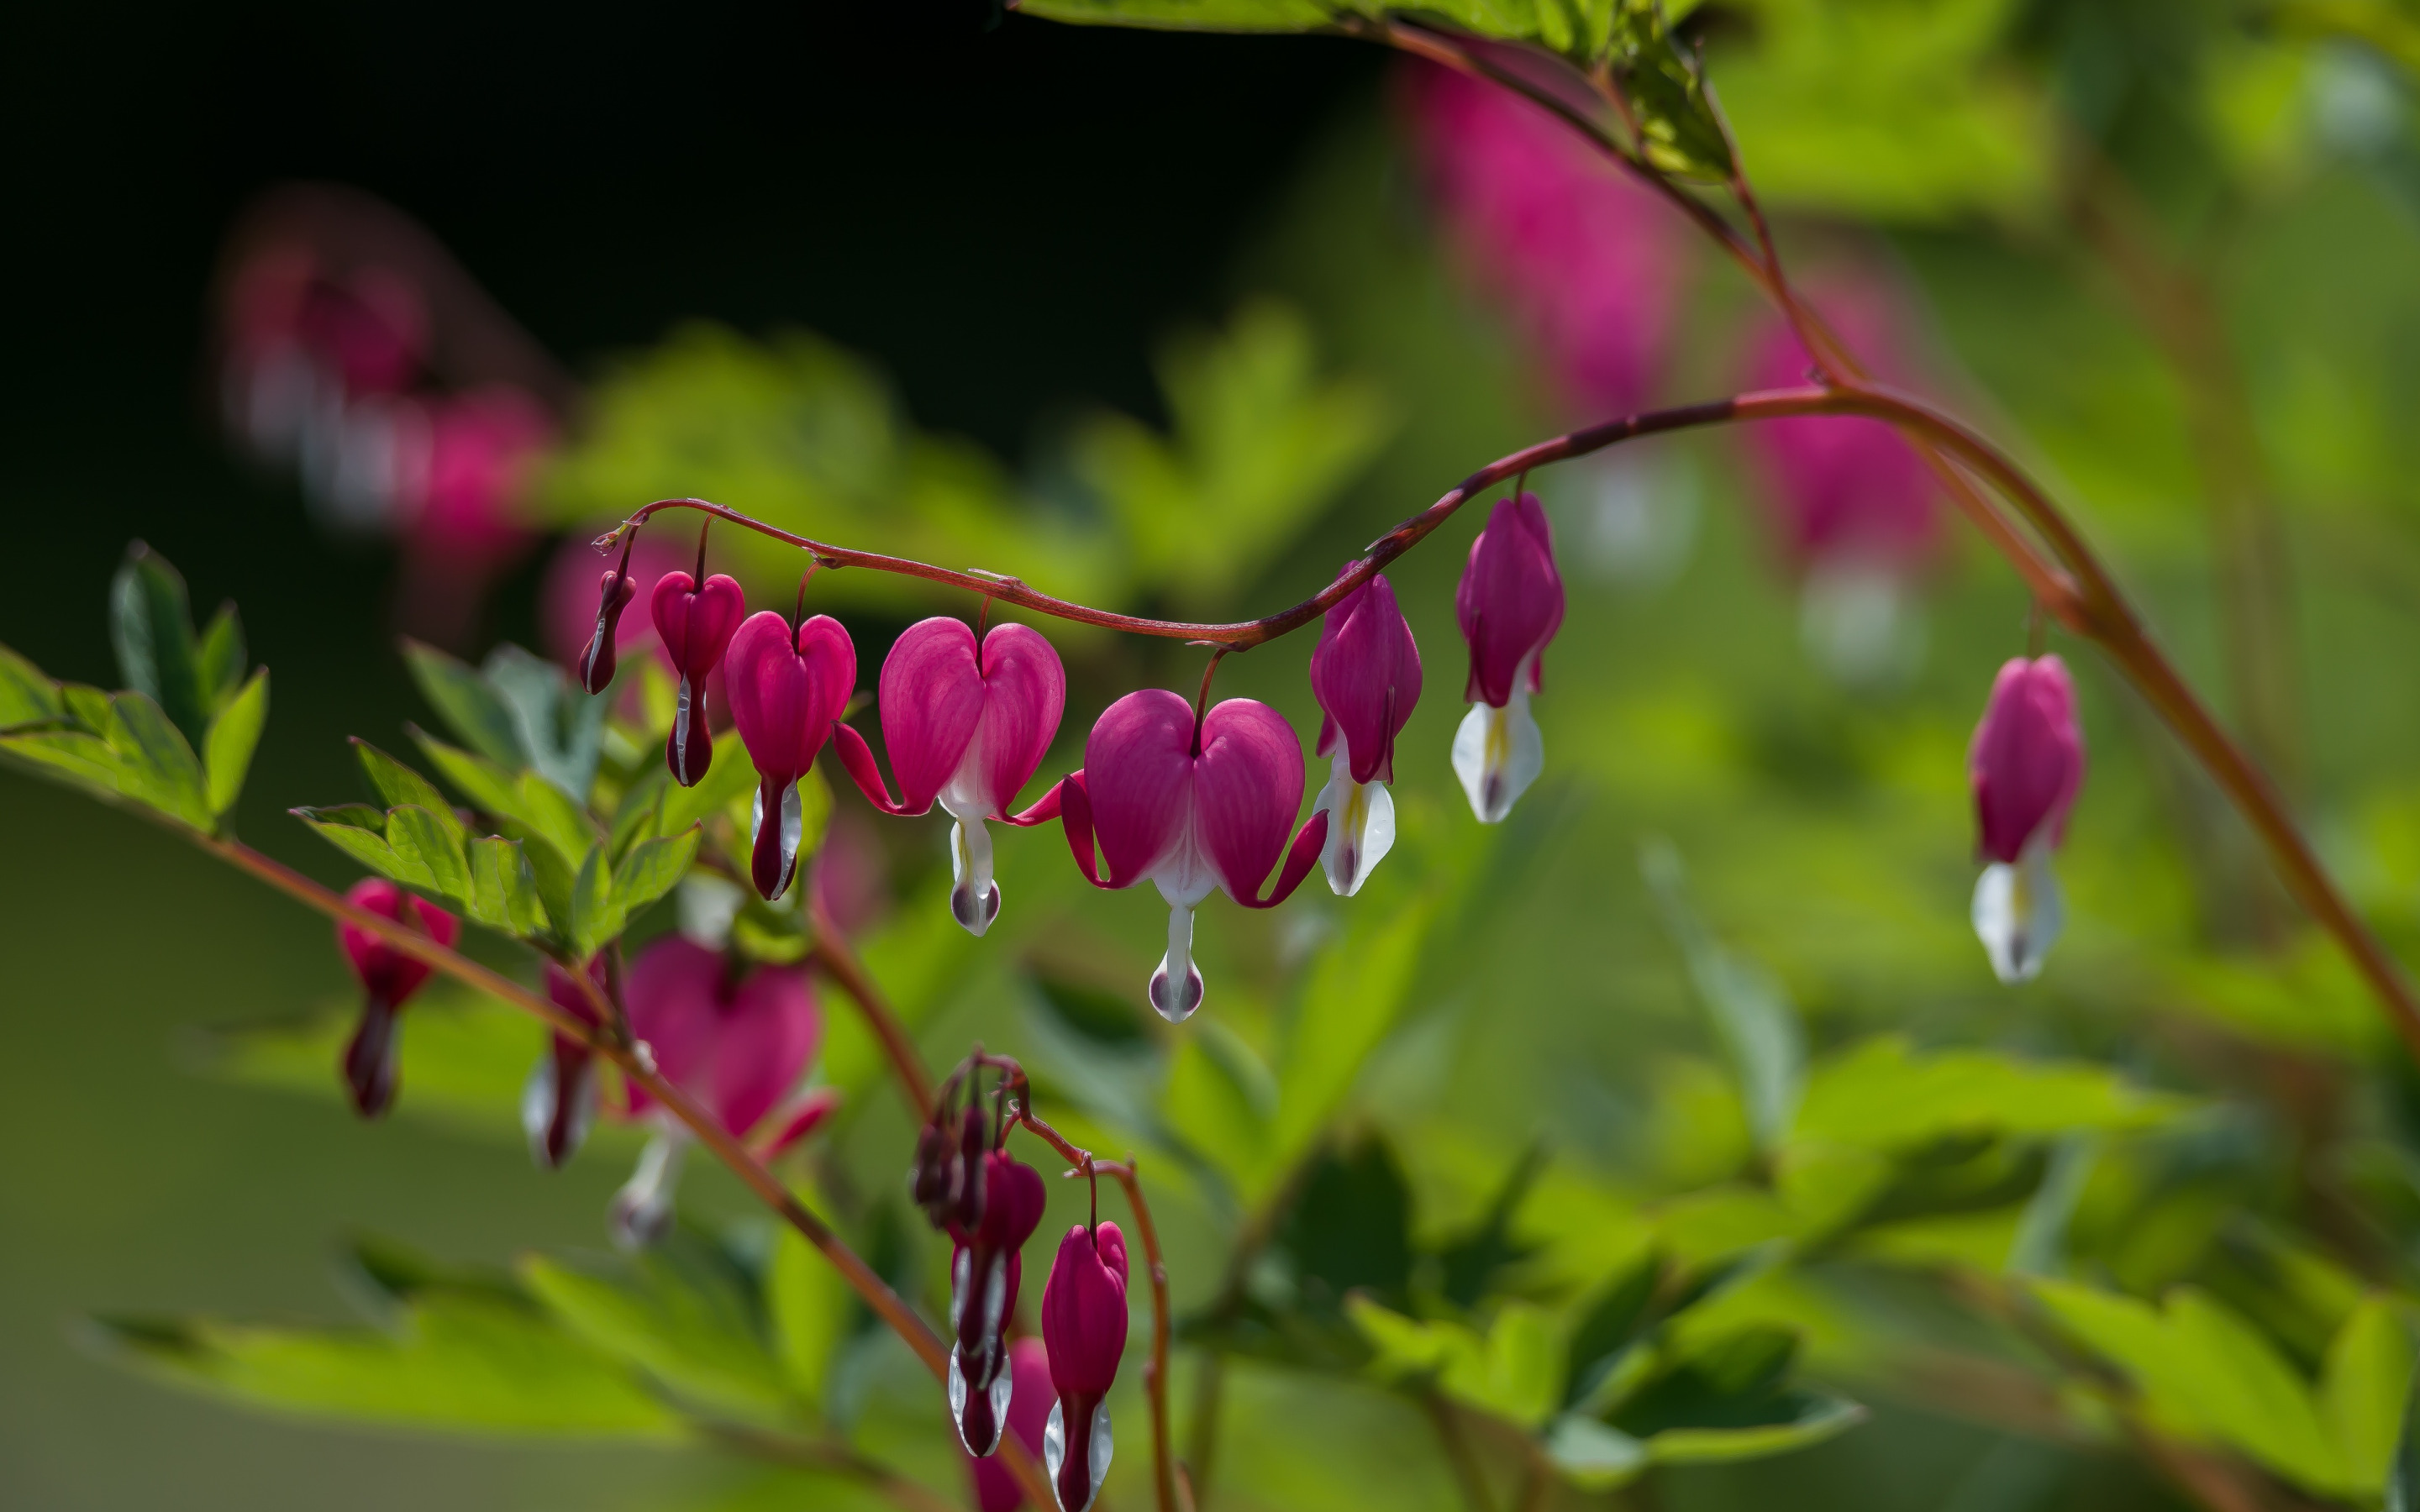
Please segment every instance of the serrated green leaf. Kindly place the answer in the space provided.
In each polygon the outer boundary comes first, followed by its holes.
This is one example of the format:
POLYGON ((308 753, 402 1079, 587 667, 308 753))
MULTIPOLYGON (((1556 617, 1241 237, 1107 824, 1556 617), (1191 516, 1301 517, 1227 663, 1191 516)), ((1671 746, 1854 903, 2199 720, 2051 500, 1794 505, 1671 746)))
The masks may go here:
POLYGON ((269 673, 265 667, 255 673, 233 698, 224 702, 211 720, 203 751, 208 806, 213 816, 223 816, 232 809, 240 795, 269 709, 269 673))
POLYGON ((466 831, 449 810, 433 810, 416 804, 396 806, 388 811, 386 838, 399 866, 408 875, 399 878, 462 905, 468 905, 472 891, 466 831))
POLYGON ((231 602, 223 604, 200 637, 195 653, 196 676, 207 704, 214 718, 244 686, 247 662, 246 645, 237 607, 231 602))
POLYGON ((404 660, 424 695, 459 739, 479 754, 511 770, 530 765, 530 754, 522 743, 512 710, 504 698, 480 672, 440 650, 408 638, 401 642, 404 660))
POLYGON ((416 1296, 391 1331, 358 1328, 282 1328, 205 1320, 103 1320, 97 1325, 121 1361, 170 1384, 305 1417, 476 1434, 665 1441, 680 1436, 680 1421, 632 1378, 527 1304, 480 1291, 439 1289, 416 1296))
POLYGON ((415 728, 411 733, 438 773, 477 810, 509 824, 518 838, 533 841, 553 850, 567 865, 576 866, 595 841, 597 831, 584 810, 533 770, 512 771, 484 757, 446 744, 415 728))
POLYGON ((497 818, 519 818, 520 798, 515 773, 491 760, 440 741, 415 725, 407 725, 407 730, 438 774, 474 809, 497 818))
POLYGON ((204 743, 209 709, 201 685, 186 584, 171 563, 139 541, 132 545, 112 585, 112 640, 126 687, 151 700, 193 748, 204 743))
POLYGON ((112 723, 107 742, 118 760, 118 784, 123 795, 204 832, 213 825, 201 764, 179 729, 153 700, 139 691, 116 694, 111 701, 112 723))
POLYGON ((5 645, 0 645, 0 730, 22 725, 64 718, 65 709, 57 684, 20 655, 5 645))
POLYGON ((726 1263, 682 1234, 640 1262, 634 1273, 608 1276, 543 1257, 527 1257, 519 1269, 523 1282, 571 1334, 599 1351, 643 1371, 683 1400, 722 1415, 761 1423, 782 1420, 793 1408, 779 1367, 757 1330, 745 1291, 726 1263))
POLYGON ((350 739, 363 772, 382 804, 391 809, 407 805, 416 806, 433 812, 453 815, 451 805, 433 783, 373 745, 356 736, 350 739))
POLYGON ((549 919, 520 842, 501 837, 472 839, 467 847, 470 875, 467 913, 475 921, 528 940, 545 936, 551 932, 549 919))

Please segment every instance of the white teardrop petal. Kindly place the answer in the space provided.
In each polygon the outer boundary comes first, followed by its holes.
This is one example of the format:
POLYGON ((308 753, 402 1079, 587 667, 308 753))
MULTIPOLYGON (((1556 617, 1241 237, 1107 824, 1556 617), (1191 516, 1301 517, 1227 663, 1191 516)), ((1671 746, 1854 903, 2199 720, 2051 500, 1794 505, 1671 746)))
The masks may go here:
POLYGON ((1971 921, 1999 980, 2012 985, 2035 979, 2064 926, 2064 897, 2050 864, 2050 845, 2040 836, 2027 844, 2017 864, 1994 863, 1987 867, 1978 880, 1971 906, 1971 921))
POLYGON ((1452 748, 1452 766, 1480 822, 1499 823, 1544 769, 1543 736, 1529 710, 1527 688, 1516 686, 1506 705, 1497 709, 1482 702, 1472 704, 1457 731, 1452 748))

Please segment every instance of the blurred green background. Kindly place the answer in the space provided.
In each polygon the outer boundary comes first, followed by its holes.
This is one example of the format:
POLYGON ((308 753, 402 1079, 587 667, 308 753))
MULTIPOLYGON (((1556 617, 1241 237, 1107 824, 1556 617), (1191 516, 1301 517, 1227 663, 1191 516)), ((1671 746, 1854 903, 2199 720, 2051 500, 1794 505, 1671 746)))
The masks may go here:
MULTIPOLYGON (((130 535, 176 560, 203 607, 237 598, 276 704, 240 818, 246 837, 333 881, 348 874, 278 810, 355 795, 344 734, 387 739, 420 709, 389 641, 390 558, 318 535, 287 485, 230 460, 203 395, 204 295, 218 235, 253 190, 292 177, 355 183, 416 214, 595 394, 594 423, 543 492, 566 525, 688 490, 876 548, 915 549, 1164 609, 1238 617, 1301 597, 1362 544, 1483 460, 1584 417, 1436 225, 1390 59, 1355 43, 1067 30, 965 5, 874 17, 818 8, 778 23, 693 8, 537 18, 245 9, 121 31, 64 16, 10 21, 14 306, 7 496, 17 567, 0 637, 58 676, 111 681, 101 600, 130 535), (829 404, 895 441, 783 458, 782 417, 829 404), (879 374, 781 337, 807 329, 879 374)), ((1543 479, 1573 600, 1539 705, 1549 773, 1500 836, 1478 837, 1445 764, 1463 663, 1448 607, 1468 530, 1450 530, 1392 573, 1428 658, 1427 694, 1401 746, 1403 847, 1361 910, 1451 893, 1450 923, 1351 1105, 1403 1155, 1424 1237, 1466 1224, 1533 1143, 1557 1174, 1523 1212, 1564 1262, 1761 1158, 1638 856, 1668 840, 1709 926, 1794 1001, 1819 1062, 1893 1031, 1925 1044, 2097 1059, 2206 1110, 2188 1133, 2111 1165, 2077 1214, 2077 1273, 2141 1295, 2222 1273, 2251 1233, 2408 1296, 2420 1211, 2406 1118, 2413 1080, 2349 972, 2278 902, 2257 855, 2143 705, 2072 643, 2093 765, 2062 862, 2072 925, 2037 986, 1994 983, 1965 920, 1973 871, 1962 748, 1995 666, 2026 645, 2022 588, 1963 535, 1916 575, 1879 669, 1826 653, 1739 436, 1668 440, 1543 479)), ((2420 701, 2414 701, 2420 235, 2405 11, 2172 4, 1758 3, 1703 12, 1713 70, 1801 270, 1893 291, 1901 370, 2003 439, 2071 503, 2191 677, 2273 754, 2336 869, 2407 960, 2420 944, 2420 701), (2213 332, 2241 393, 2190 358, 2213 332), (2256 658, 2228 638, 2247 615, 2268 627, 2256 658)), ((692 1505, 726 1473, 695 1454, 489 1446, 286 1426, 158 1390, 80 1350, 76 1318, 116 1310, 342 1319, 332 1245, 370 1230, 452 1260, 502 1261, 531 1246, 594 1247, 626 1143, 541 1179, 518 1148, 202 1075, 205 1026, 299 1013, 345 987, 323 926, 164 837, 70 795, 0 777, 0 1479, 12 1505, 692 1505)), ((1870 1345, 1919 1309, 1844 1259, 1799 1302, 1813 1367, 1876 1408, 1872 1423, 1796 1458, 1658 1474, 1645 1494, 1670 1507, 2161 1505, 2173 1494, 2109 1446, 2005 1434, 1870 1345)), ((1203 912, 1212 1008, 1141 1073, 1085 1062, 1018 992, 975 971, 922 1029, 937 1064, 975 1035, 1047 1064, 1060 1093, 1111 1129, 1138 1084, 1198 1131, 1205 1061, 1250 1067, 1285 1030, 1290 972, 1357 916, 1316 887, 1271 918, 1203 912)), ((1451 1504, 1442 1468, 1401 1402, 1248 1364, 1231 1381, 1222 1505, 1451 1504)), ((1009 907, 1047 918, 1033 970, 1126 994, 1156 953, 1156 899, 1083 899, 1049 834, 1003 841, 1009 907)), ((1742 382, 1761 318, 1731 272, 1688 252, 1642 314, 1672 324, 1651 395, 1693 398, 1742 382)), ((1151 680, 1190 687, 1188 653, 1066 636, 1075 686, 1055 772, 1106 698, 1151 680)), ((1224 1212, 1180 1177, 1167 1206, 1180 1304, 1206 1301, 1224 1212)), ((1219 680, 1314 729, 1302 642, 1229 661, 1219 680)), ((933 602, 839 578, 867 681, 892 629, 933 602)), ((502 586, 481 638, 542 643, 537 560, 502 586)), ((883 1106, 850 1130, 846 1166, 870 1185, 897 1166, 906 1122, 883 1106)), ((897 825, 881 841, 903 897, 933 873, 935 836, 897 825)))

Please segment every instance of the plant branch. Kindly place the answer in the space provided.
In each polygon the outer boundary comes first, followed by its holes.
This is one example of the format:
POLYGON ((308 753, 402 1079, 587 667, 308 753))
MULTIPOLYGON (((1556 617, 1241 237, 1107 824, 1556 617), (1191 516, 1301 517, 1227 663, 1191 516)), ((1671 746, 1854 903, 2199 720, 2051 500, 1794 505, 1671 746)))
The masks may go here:
MULTIPOLYGON (((615 1042, 607 1026, 590 1024, 507 977, 455 952, 411 928, 354 904, 318 883, 239 841, 185 830, 195 843, 313 909, 367 931, 395 949, 538 1018, 560 1034, 589 1046, 673 1114, 760 1198, 831 1263, 876 1315, 892 1329, 939 1380, 947 1379, 947 1349, 925 1322, 843 1241, 809 1210, 711 1114, 659 1072, 644 1041, 628 1047, 615 1042)), ((1006 1440, 1000 1450, 1032 1504, 1042 1508, 1054 1504, 1047 1478, 1021 1443, 1006 1440)))
POLYGON ((1416 1400, 1429 1420, 1454 1473, 1468 1512, 1494 1512, 1493 1503, 1482 1472, 1453 1405, 1433 1389, 1417 1392, 1416 1400))
POLYGON ((818 903, 808 903, 816 939, 808 959, 851 999, 883 1048, 906 1096, 920 1122, 930 1122, 936 1099, 930 1076, 910 1036, 862 964, 818 903))

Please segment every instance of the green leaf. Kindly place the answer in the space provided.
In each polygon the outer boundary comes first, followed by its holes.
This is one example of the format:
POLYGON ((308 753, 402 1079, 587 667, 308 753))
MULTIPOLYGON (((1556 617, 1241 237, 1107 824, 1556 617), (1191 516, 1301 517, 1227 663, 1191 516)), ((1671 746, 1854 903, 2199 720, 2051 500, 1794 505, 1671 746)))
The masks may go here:
POLYGON ((423 694, 459 738, 473 750, 506 768, 517 769, 530 764, 530 754, 522 744, 512 708, 481 673, 442 651, 408 638, 401 642, 405 661, 423 694))
POLYGON ((568 911, 570 940, 576 955, 583 961, 617 933, 622 919, 613 905, 612 874, 606 863, 603 845, 601 841, 588 852, 573 881, 568 911))
POLYGON ((104 738, 78 731, 59 731, 0 735, 0 753, 6 753, 16 764, 45 778, 72 784, 106 800, 116 801, 122 796, 119 781, 120 761, 104 738))
POLYGON ((793 1405, 780 1368, 759 1334, 744 1282, 727 1259, 687 1235, 677 1235, 629 1270, 610 1275, 542 1257, 527 1257, 519 1269, 523 1281, 569 1332, 602 1353, 640 1369, 686 1403, 749 1422, 776 1422, 787 1416, 793 1405))
POLYGON ((324 839, 364 865, 392 879, 402 880, 397 870, 399 863, 386 839, 386 813, 367 805, 350 804, 325 808, 298 808, 290 811, 324 839))
POLYGON ((449 810, 432 810, 415 804, 397 806, 387 812, 386 839, 403 873, 398 879, 436 893, 460 905, 467 905, 472 894, 466 831, 449 810))
POLYGON ((65 706, 57 685, 26 659, 5 645, 0 645, 0 730, 64 718, 65 706))
POLYGON ((231 602, 223 604, 200 638, 195 654, 196 677, 207 704, 215 718, 244 685, 247 661, 245 641, 237 607, 231 602))
POLYGON ((431 782, 368 742, 351 736, 351 744, 365 775, 382 804, 391 809, 406 805, 417 806, 433 813, 453 814, 451 805, 431 782))
POLYGON ((2323 1424, 2312 1395, 2274 1347, 2242 1319, 2207 1294, 2187 1286, 2172 1290, 2163 1310, 2131 1298, 2050 1278, 2029 1278, 2030 1289, 2068 1333, 2129 1376, 2154 1425, 2187 1438, 2231 1447, 2309 1489, 2331 1495, 2354 1489, 2356 1485, 2335 1439, 2323 1424))
POLYGON ((112 640, 123 680, 130 690, 145 695, 161 708, 168 719, 194 748, 204 743, 210 710, 201 683, 186 584, 173 566, 140 541, 133 543, 112 585, 112 640))
POLYGON ((481 680, 504 703, 525 761, 507 764, 532 767, 577 803, 586 801, 600 759, 602 732, 611 699, 588 697, 560 666, 507 642, 491 653, 481 668, 481 680))
POLYGON ((183 733, 155 702, 139 691, 116 694, 112 699, 108 744, 118 762, 118 787, 124 795, 206 833, 213 826, 201 764, 183 733))
MULTIPOLYGON (((653 832, 656 836, 673 836, 708 818, 735 801, 743 800, 759 785, 759 776, 737 731, 730 731, 715 740, 710 768, 695 786, 685 788, 671 782, 669 774, 659 765, 656 769, 666 780, 663 807, 653 832)), ((802 858, 817 848, 830 809, 831 794, 828 784, 819 780, 799 782, 802 827, 799 850, 802 858)))
POLYGON ((1544 1422, 1559 1392, 1560 1348, 1548 1315, 1533 1304, 1509 1301, 1499 1309, 1485 1335, 1452 1320, 1420 1321, 1394 1312, 1362 1293, 1347 1298, 1344 1312, 1375 1350, 1369 1370, 1381 1381, 1430 1380, 1449 1396, 1526 1427, 1544 1422))
POLYGON ((613 870, 612 885, 613 909, 618 918, 614 934, 630 919, 671 891, 688 872, 702 840, 702 827, 692 825, 688 830, 673 837, 645 840, 635 846, 613 870))
POLYGON ((2397 1441, 2386 1487, 2387 1512, 2420 1512, 2420 1376, 2416 1376, 2407 1392, 2401 1416, 2400 1433, 2397 1441))
POLYGON ((475 921, 528 940, 545 937, 551 933, 551 921, 537 889, 535 875, 520 842, 498 836, 473 839, 466 847, 471 879, 466 912, 475 921))
POLYGON ((485 1291, 438 1289, 415 1297, 391 1330, 358 1328, 284 1328, 197 1319, 101 1319, 99 1334, 120 1361, 171 1385, 303 1417, 484 1435, 673 1441, 681 1435, 679 1420, 604 1355, 578 1341, 528 1304, 485 1291))
POLYGON ((1828 1392, 1804 1389, 1785 1394, 1769 1420, 1742 1427, 1674 1427, 1658 1432, 1646 1441, 1652 1458, 1660 1463, 1715 1463, 1764 1458, 1811 1446, 1833 1438, 1864 1421, 1868 1413, 1861 1404, 1828 1392))
POLYGON ((520 828, 524 834, 550 847, 570 866, 576 866, 595 841, 597 832, 584 810, 534 770, 511 771, 490 760, 440 741, 415 727, 410 733, 440 775, 476 810, 520 828))
POLYGON ((2136 1089, 2108 1067, 2082 1062, 2034 1062, 1985 1051, 1917 1052, 1903 1037, 1881 1035, 1816 1068, 1792 1131, 1792 1139, 1885 1149, 1910 1148, 1955 1136, 1993 1135, 2019 1139, 2046 1139, 2079 1131, 2118 1132, 2150 1127, 2170 1120, 2189 1106, 2180 1099, 2136 1089))
POLYGON ((1771 1151, 1790 1129, 1805 1088, 1805 1044, 1797 1013, 1778 981, 1757 964, 1726 949, 1688 904, 1680 854, 1667 841, 1651 841, 1641 846, 1640 868, 1662 909, 1667 927, 1683 954, 1693 987, 1731 1058, 1759 1149, 1771 1151))
POLYGON ((1625 1484, 1651 1462, 1646 1446, 1631 1436, 1581 1413, 1567 1413, 1554 1420, 1545 1436, 1544 1447, 1548 1458, 1564 1478, 1587 1490, 1609 1490, 1625 1484))
POLYGON ((2321 1416, 2337 1447, 2350 1486, 2366 1497, 2385 1492, 2397 1459, 2397 1447, 2414 1377, 2415 1350, 2411 1326, 2401 1306, 2386 1296, 2372 1294, 2353 1309, 2329 1346, 2321 1375, 2319 1399, 2321 1416))
POLYGON ((225 816, 240 797, 269 709, 269 673, 265 667, 255 673, 232 699, 223 702, 211 720, 203 749, 208 808, 214 816, 225 816))

